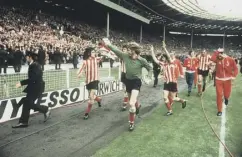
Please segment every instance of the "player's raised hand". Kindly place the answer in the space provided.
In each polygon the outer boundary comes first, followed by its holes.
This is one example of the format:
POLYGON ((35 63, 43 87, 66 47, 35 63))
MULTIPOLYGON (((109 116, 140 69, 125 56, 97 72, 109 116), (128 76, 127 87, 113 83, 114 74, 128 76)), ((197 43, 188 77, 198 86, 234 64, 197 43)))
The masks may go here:
POLYGON ((102 40, 104 45, 111 45, 111 43, 109 39, 107 38, 103 38, 102 40))
POLYGON ((16 89, 17 88, 21 87, 21 83, 19 81, 16 85, 16 89))

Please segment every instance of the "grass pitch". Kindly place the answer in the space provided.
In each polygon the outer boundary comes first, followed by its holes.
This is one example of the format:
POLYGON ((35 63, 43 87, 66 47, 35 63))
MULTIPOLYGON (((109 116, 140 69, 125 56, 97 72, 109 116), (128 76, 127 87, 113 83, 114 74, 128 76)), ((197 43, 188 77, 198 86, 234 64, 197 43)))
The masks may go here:
MULTIPOLYGON (((186 91, 180 93, 179 97, 187 99, 188 103, 186 108, 183 110, 178 102, 173 105, 173 115, 168 117, 163 115, 168 111, 162 101, 152 115, 146 118, 136 126, 135 130, 131 133, 128 131, 122 134, 109 145, 97 152, 94 156, 97 157, 214 157, 219 156, 219 141, 209 126, 202 109, 200 98, 196 96, 197 89, 194 89, 191 97, 186 97, 186 91)), ((234 82, 232 93, 230 100, 229 105, 226 109, 226 120, 225 143, 235 157, 242 157, 242 122, 241 118, 242 108, 242 84, 241 86, 242 78, 240 75, 234 82)), ((221 117, 217 117, 216 97, 215 88, 211 85, 204 94, 203 99, 205 111, 208 117, 210 122, 218 135, 220 137, 221 123, 221 117)), ((225 150, 225 156, 228 157, 228 154, 225 150)), ((157 98, 158 96, 160 93, 157 93, 157 98)))

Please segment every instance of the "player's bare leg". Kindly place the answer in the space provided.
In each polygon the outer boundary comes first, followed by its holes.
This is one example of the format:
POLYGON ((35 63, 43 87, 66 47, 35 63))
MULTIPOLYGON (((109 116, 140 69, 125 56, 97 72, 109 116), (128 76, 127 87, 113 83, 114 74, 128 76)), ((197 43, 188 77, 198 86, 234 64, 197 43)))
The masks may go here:
POLYGON ((163 94, 164 102, 166 105, 168 111, 166 115, 169 116, 173 114, 172 109, 172 104, 170 103, 173 103, 169 101, 169 97, 172 101, 173 99, 173 97, 169 95, 169 91, 165 90, 163 90, 163 94))
POLYGON ((170 92, 171 98, 174 100, 172 101, 180 102, 182 105, 183 110, 186 106, 186 100, 184 99, 182 99, 176 96, 176 92, 170 92))
POLYGON ((202 83, 203 79, 202 75, 198 75, 198 96, 202 96, 202 83))
POLYGON ((95 100, 95 91, 97 90, 89 90, 89 97, 88 106, 85 113, 84 118, 85 120, 89 118, 89 114, 91 110, 95 100))
POLYGON ((129 102, 129 97, 127 92, 126 91, 125 86, 124 89, 124 95, 122 107, 121 111, 126 111, 128 102, 129 102))
POLYGON ((130 94, 129 92, 129 99, 130 97, 129 102, 130 107, 129 112, 129 130, 132 131, 134 130, 134 126, 136 111, 136 107, 135 105, 137 101, 138 93, 139 95, 139 90, 132 90, 130 94))
POLYGON ((98 103, 98 107, 99 107, 103 106, 101 105, 102 99, 100 96, 94 95, 94 100, 98 103))

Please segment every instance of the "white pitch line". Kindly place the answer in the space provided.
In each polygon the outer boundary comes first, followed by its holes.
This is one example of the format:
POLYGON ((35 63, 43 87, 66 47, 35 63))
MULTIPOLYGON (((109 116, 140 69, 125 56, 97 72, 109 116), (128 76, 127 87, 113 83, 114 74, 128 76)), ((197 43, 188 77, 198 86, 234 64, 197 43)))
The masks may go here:
POLYGON ((223 143, 223 144, 220 142, 219 143, 219 157, 225 157, 225 149, 223 145, 224 144, 225 144, 225 138, 226 134, 225 136, 226 132, 226 125, 225 127, 226 123, 226 106, 227 105, 223 104, 223 110, 221 120, 220 134, 220 138, 223 143))

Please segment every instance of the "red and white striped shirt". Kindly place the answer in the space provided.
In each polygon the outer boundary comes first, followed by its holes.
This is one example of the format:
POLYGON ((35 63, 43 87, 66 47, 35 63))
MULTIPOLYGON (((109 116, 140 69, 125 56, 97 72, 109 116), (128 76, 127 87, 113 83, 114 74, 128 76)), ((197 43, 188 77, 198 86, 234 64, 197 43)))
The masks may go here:
POLYGON ((101 59, 97 57, 91 57, 88 59, 83 61, 83 64, 79 72, 80 73, 84 70, 85 70, 86 80, 86 84, 90 84, 88 83, 99 80, 99 77, 98 64, 101 59))
POLYGON ((209 64, 211 56, 207 54, 208 55, 199 55, 198 58, 199 63, 198 68, 200 70, 204 71, 209 70, 209 64))
POLYGON ((168 63, 170 64, 166 63, 160 62, 160 66, 164 67, 163 68, 164 81, 167 83, 173 82, 176 83, 178 78, 180 74, 180 71, 178 65, 175 63, 168 63))
POLYGON ((121 62, 121 72, 126 73, 126 69, 125 64, 122 59, 121 62))
POLYGON ((108 48, 104 46, 100 46, 102 47, 99 47, 99 52, 101 52, 101 54, 106 56, 114 60, 118 57, 113 53, 115 52, 113 52, 108 48))

